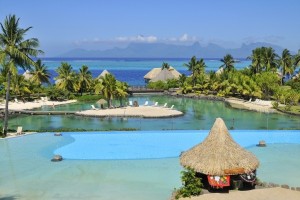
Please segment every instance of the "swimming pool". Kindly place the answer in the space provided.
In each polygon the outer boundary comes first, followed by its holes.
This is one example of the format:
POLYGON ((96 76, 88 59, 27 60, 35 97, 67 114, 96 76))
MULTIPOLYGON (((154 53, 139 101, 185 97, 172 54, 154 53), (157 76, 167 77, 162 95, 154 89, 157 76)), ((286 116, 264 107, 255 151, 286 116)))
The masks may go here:
MULTIPOLYGON (((36 134, 15 138, 0 140, 0 163, 1 167, 0 174, 0 198, 7 197, 25 199, 118 199, 133 200, 168 199, 174 188, 180 187, 180 172, 182 168, 179 163, 179 157, 180 152, 198 143, 210 132, 206 131, 147 131, 131 132, 63 133, 63 137, 56 137, 51 133, 36 134), (54 163, 49 161, 55 153, 59 153, 67 159, 62 162, 54 163)), ((258 170, 258 177, 263 181, 300 186, 300 176, 299 172, 300 162, 298 158, 300 151, 300 131, 262 131, 258 130, 244 131, 235 130, 230 132, 234 139, 242 146, 253 152, 259 159, 261 164, 258 170), (268 146, 264 148, 259 148, 255 146, 262 139, 266 141, 268 146)))

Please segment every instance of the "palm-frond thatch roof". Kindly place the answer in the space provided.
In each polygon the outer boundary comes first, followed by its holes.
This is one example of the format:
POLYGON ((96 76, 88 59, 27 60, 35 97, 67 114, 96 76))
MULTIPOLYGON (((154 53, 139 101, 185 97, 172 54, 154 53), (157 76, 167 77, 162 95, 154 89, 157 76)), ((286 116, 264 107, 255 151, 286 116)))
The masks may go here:
POLYGON ((29 72, 31 71, 26 70, 23 74, 25 80, 30 80, 32 77, 33 75, 29 72))
POLYGON ((168 68, 170 69, 163 69, 163 70, 160 68, 154 68, 150 71, 144 76, 144 79, 149 80, 154 82, 157 81, 162 80, 160 81, 165 81, 169 79, 177 79, 181 75, 177 70, 172 67, 168 68))
POLYGON ((220 176, 225 175, 231 175, 247 173, 252 171, 258 168, 259 162, 255 155, 248 151, 244 149, 232 139, 224 122, 221 118, 217 118, 209 134, 203 142, 193 147, 184 153, 180 156, 180 160, 181 164, 185 167, 190 167, 197 172, 209 175, 216 175, 220 176))
POLYGON ((106 70, 107 69, 103 70, 101 74, 96 78, 100 79, 102 77, 103 77, 107 74, 111 74, 106 70))

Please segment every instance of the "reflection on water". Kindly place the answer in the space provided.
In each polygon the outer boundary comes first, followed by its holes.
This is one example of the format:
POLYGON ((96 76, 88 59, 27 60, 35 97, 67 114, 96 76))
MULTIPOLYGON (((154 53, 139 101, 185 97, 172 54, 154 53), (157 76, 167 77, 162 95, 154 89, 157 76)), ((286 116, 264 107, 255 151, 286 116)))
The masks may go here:
MULTIPOLYGON (((133 101, 137 100, 141 106, 147 100, 150 104, 157 101, 161 105, 167 102, 169 106, 174 105, 175 109, 184 112, 184 116, 165 119, 154 119, 132 118, 127 118, 127 120, 123 120, 122 118, 97 118, 77 116, 53 116, 49 115, 41 116, 28 116, 23 115, 12 119, 9 122, 9 126, 13 128, 22 125, 24 129, 33 130, 39 129, 48 130, 52 130, 62 128, 74 128, 92 130, 115 130, 129 128, 127 129, 150 130, 168 130, 172 129, 195 130, 199 129, 204 130, 210 129, 216 117, 222 117, 227 124, 228 128, 239 129, 300 129, 300 118, 296 116, 292 116, 272 113, 264 113, 235 109, 231 108, 223 103, 224 102, 171 97, 169 96, 155 95, 157 96, 134 96, 129 99, 133 101)), ((83 110, 87 110, 91 108, 91 104, 97 105, 95 101, 91 103, 79 103, 57 106, 56 105, 55 110, 71 110, 76 111, 83 110)), ((43 110, 50 110, 54 108, 45 106, 40 109, 43 110)))

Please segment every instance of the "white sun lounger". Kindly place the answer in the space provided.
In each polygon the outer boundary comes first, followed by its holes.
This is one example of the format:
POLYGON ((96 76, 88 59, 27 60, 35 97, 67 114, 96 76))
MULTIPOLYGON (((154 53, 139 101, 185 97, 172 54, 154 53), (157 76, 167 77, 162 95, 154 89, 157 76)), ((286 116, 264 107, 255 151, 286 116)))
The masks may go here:
POLYGON ((100 110, 94 106, 95 105, 91 105, 92 109, 95 110, 100 110))
POLYGON ((174 108, 174 105, 173 105, 169 108, 172 109, 174 108))
POLYGON ((148 101, 145 101, 144 106, 147 106, 148 105, 148 101))
POLYGON ((17 129, 17 130, 16 134, 19 135, 23 134, 22 130, 22 126, 18 126, 17 129))
POLYGON ((154 102, 156 103, 152 106, 158 106, 158 102, 154 102))
POLYGON ((167 103, 166 102, 163 106, 164 108, 167 107, 167 103))
POLYGON ((129 101, 129 106, 133 106, 133 102, 131 101, 129 101))
POLYGON ((16 103, 20 103, 16 97, 14 100, 16 103))

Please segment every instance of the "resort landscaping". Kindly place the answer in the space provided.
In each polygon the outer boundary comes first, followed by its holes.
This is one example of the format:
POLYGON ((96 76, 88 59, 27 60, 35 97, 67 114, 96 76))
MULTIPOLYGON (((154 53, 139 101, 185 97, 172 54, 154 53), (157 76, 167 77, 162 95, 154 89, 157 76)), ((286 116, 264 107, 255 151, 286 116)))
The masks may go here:
MULTIPOLYGON (((222 64, 218 71, 207 71, 204 58, 197 59, 195 55, 184 65, 189 72, 188 76, 180 73, 166 62, 162 63, 161 67, 152 69, 145 75, 146 89, 157 91, 164 91, 159 94, 170 101, 160 102, 148 99, 144 102, 132 99, 130 87, 128 83, 117 80, 113 74, 106 70, 94 79, 88 66, 84 65, 76 72, 68 62, 61 62, 56 71, 55 83, 51 84, 51 75, 47 67, 39 57, 43 52, 39 47, 39 40, 35 38, 24 39, 31 27, 24 29, 19 27, 19 19, 14 15, 10 15, 1 23, 0 42, 0 61, 1 71, 0 80, 1 88, 0 93, 3 97, 0 107, 3 120, 3 127, 0 153, 8 157, 12 153, 8 150, 10 145, 20 148, 12 150, 18 158, 10 157, 9 163, 19 164, 19 160, 25 159, 19 150, 23 144, 16 138, 4 138, 8 136, 18 136, 23 135, 24 131, 20 125, 16 131, 9 126, 9 120, 22 119, 17 115, 57 115, 62 116, 70 114, 75 118, 82 128, 86 128, 90 118, 98 123, 104 118, 108 118, 107 123, 102 127, 110 129, 112 124, 117 129, 130 118, 139 118, 134 123, 135 127, 126 127, 122 130, 141 130, 142 120, 161 120, 147 126, 154 129, 155 123, 161 125, 160 130, 175 129, 178 124, 191 123, 187 120, 179 121, 189 112, 184 101, 189 98, 197 100, 206 99, 209 103, 222 100, 233 108, 251 110, 266 114, 267 118, 259 116, 267 122, 262 122, 266 126, 265 130, 269 130, 269 113, 282 113, 296 115, 300 115, 300 76, 298 68, 300 64, 300 52, 294 55, 286 48, 279 56, 273 48, 264 46, 253 49, 248 58, 252 63, 239 71, 235 67, 236 60, 229 53, 220 60, 222 64), (90 106, 78 110, 59 110, 60 105, 75 104, 82 101, 90 106), (121 118, 120 123, 112 122, 111 118, 121 118), (19 69, 25 70, 23 74, 19 74, 19 69)), ((39 187, 43 184, 36 177, 42 177, 50 182, 49 187, 60 182, 58 173, 66 173, 65 168, 71 168, 71 174, 66 174, 65 187, 71 191, 67 183, 77 173, 81 180, 86 183, 88 191, 95 191, 100 188, 107 195, 105 187, 113 194, 115 188, 111 187, 115 183, 120 184, 123 180, 113 180, 120 178, 116 174, 128 182, 133 181, 127 177, 125 172, 129 171, 130 176, 136 176, 134 169, 147 178, 142 169, 153 164, 155 173, 162 169, 166 173, 154 178, 151 185, 164 181, 168 187, 173 183, 167 181, 167 171, 179 172, 178 158, 180 163, 187 170, 182 172, 182 178, 183 186, 174 193, 175 199, 200 195, 203 189, 210 191, 225 191, 222 189, 253 189, 257 183, 256 174, 260 162, 254 154, 245 149, 239 144, 235 142, 229 133, 224 121, 231 122, 230 129, 235 129, 237 116, 231 116, 223 121, 219 116, 212 116, 217 118, 207 137, 199 144, 193 147, 189 144, 185 146, 178 145, 176 151, 181 151, 180 155, 172 153, 172 144, 166 145, 162 143, 161 138, 154 138, 153 144, 138 143, 140 137, 143 133, 134 138, 122 133, 128 144, 141 148, 139 152, 119 142, 120 138, 113 131, 103 136, 102 141, 92 135, 86 136, 79 132, 76 137, 71 133, 65 137, 63 133, 57 133, 60 137, 52 138, 46 133, 42 136, 36 134, 28 135, 33 141, 23 138, 26 142, 25 146, 37 155, 38 166, 43 169, 38 170, 38 175, 33 176, 39 187), (87 153, 98 158, 94 151, 88 152, 88 146, 96 142, 95 151, 98 145, 109 151, 103 160, 95 162, 89 161, 90 166, 83 166, 79 159, 94 160, 85 154, 87 153), (75 158, 71 157, 66 159, 60 155, 54 155, 62 163, 63 167, 47 163, 48 158, 54 151, 58 151, 58 146, 67 152, 66 155, 74 156, 74 148, 83 152, 76 152, 75 158), (157 142, 161 151, 168 152, 163 157, 157 156, 155 151, 151 151, 157 142), (126 157, 128 152, 142 156, 142 150, 146 151, 149 157, 126 157), (99 144, 107 138, 113 138, 107 148, 99 144), (41 175, 46 173, 45 169, 49 169, 49 173, 53 173, 54 181, 41 175), (113 159, 109 157, 110 153, 113 157, 119 154, 125 157, 113 159), (93 177, 101 177, 101 183, 95 182, 93 177), (89 144, 76 142, 79 139, 90 142, 89 144), (122 172, 114 168, 122 168, 123 164, 126 170, 122 172), (69 161, 75 159, 75 169, 69 161), (57 171, 51 171, 54 165, 58 166, 57 171), (116 154, 111 148, 120 149, 116 154), (103 163, 102 170, 107 172, 97 171, 103 163), (90 170, 97 176, 89 174, 90 170), (110 184, 106 185, 105 177, 110 184), (146 159, 154 159, 153 163, 146 159), (43 146, 40 141, 49 146, 43 146), (106 161, 112 159, 116 162, 106 161), (77 158, 78 154, 83 157, 77 158)), ((32 170, 32 164, 36 160, 29 159, 22 169, 16 169, 22 186, 26 186, 27 180, 19 175, 26 171, 32 170)), ((195 116, 189 117, 199 122, 203 119, 204 107, 199 111, 197 105, 192 102, 188 109, 193 109, 195 116)), ((19 191, 12 187, 13 183, 6 187, 7 194, 19 194, 19 191)), ((49 198, 57 197, 57 194, 42 194, 34 193, 34 196, 49 198)), ((174 137, 175 132, 169 139, 181 145, 184 141, 174 137)), ((32 197, 26 189, 22 188, 20 194, 28 198, 32 197)), ((289 136, 297 143, 299 138, 292 132, 289 136)), ((52 121, 52 127, 61 120, 66 118, 58 118, 52 121)), ((136 185, 125 184, 128 188, 132 191, 136 185)), ((247 138, 247 144, 253 145, 252 138, 247 138)), ((293 198, 297 198, 300 194, 288 193, 293 198)), ((4 176, 7 180, 11 174, 9 170, 4 176)), ((223 115, 219 109, 213 115, 223 115)), ((260 134, 265 137, 271 140, 269 135, 260 134)), ((178 184, 178 179, 174 178, 173 182, 178 184)), ((65 198, 64 194, 60 194, 60 198, 65 198)), ((6 164, 8 160, 0 160, 6 164)), ((212 107, 218 107, 216 102, 212 107)), ((244 145, 246 140, 240 140, 244 145)), ((78 124, 72 124, 73 128, 78 124)))

